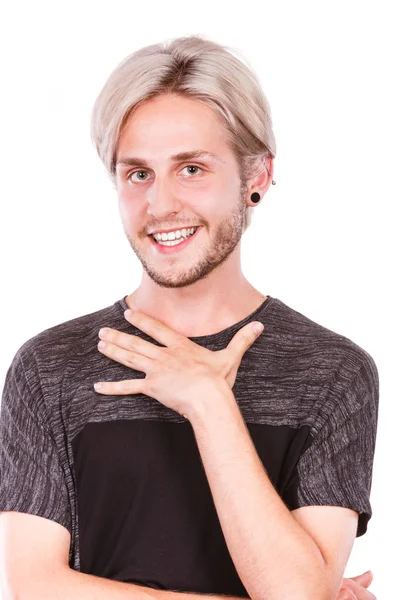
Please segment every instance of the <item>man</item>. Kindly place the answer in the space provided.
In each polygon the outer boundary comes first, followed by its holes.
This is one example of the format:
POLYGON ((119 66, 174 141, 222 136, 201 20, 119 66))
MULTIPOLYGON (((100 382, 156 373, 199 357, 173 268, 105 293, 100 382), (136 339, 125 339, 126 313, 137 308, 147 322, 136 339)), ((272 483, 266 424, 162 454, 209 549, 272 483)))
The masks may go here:
POLYGON ((272 181, 275 144, 267 102, 250 70, 219 45, 193 36, 174 40, 168 47, 150 46, 128 57, 109 78, 94 107, 92 132, 96 148, 115 185, 124 231, 144 270, 140 287, 110 306, 43 331, 20 347, 7 373, 2 400, 0 505, 7 593, 23 598, 156 598, 200 594, 250 598, 254 600, 368 598, 369 578, 342 579, 355 537, 365 534, 372 513, 369 501, 378 411, 378 373, 372 357, 355 343, 305 317, 275 297, 258 292, 244 277, 240 264, 241 236, 250 223, 249 212, 266 193, 272 181), (256 333, 252 326, 260 321, 264 331, 256 333))

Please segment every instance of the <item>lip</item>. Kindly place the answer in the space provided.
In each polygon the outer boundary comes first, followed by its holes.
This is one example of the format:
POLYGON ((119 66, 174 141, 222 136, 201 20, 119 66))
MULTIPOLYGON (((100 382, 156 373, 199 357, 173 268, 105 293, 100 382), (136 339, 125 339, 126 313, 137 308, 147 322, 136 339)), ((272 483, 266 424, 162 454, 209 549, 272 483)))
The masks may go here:
POLYGON ((184 241, 174 246, 164 246, 156 242, 151 234, 149 235, 150 243, 154 246, 156 250, 163 254, 173 254, 185 249, 191 242, 195 238, 196 238, 199 232, 203 228, 199 225, 195 233, 184 241))

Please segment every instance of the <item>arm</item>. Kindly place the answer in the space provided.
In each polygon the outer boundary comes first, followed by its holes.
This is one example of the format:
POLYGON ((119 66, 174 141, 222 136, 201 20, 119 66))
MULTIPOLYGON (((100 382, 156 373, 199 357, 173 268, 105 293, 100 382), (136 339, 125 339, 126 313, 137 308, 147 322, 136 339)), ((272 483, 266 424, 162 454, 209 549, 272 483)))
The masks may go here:
POLYGON ((236 334, 224 350, 209 352, 141 311, 125 311, 127 321, 163 344, 162 349, 147 343, 138 347, 131 336, 108 328, 98 336, 111 341, 100 350, 107 356, 129 366, 136 365, 149 377, 115 382, 97 382, 101 393, 118 395, 144 393, 190 420, 226 542, 239 576, 252 600, 310 600, 334 600, 340 588, 345 567, 360 525, 359 514, 364 514, 361 526, 365 528, 365 519, 371 512, 367 496, 371 479, 371 461, 375 438, 378 393, 376 366, 370 361, 367 369, 361 367, 353 379, 348 405, 339 408, 338 422, 327 423, 317 442, 322 445, 322 454, 326 459, 328 472, 342 493, 338 503, 331 493, 318 455, 313 463, 314 444, 301 456, 313 477, 310 495, 297 509, 296 518, 282 500, 272 484, 256 451, 231 389, 243 355, 255 339, 254 323, 249 323, 236 334), (357 448, 363 452, 368 448, 368 455, 364 464, 352 453, 353 463, 346 462, 342 446, 337 450, 335 433, 340 437, 343 428, 349 419, 352 435, 355 427, 360 433, 357 448), (353 488, 353 495, 347 494, 347 475, 354 478, 362 494, 361 501, 353 488), (316 484, 322 488, 320 497, 312 488, 316 484), (354 393, 360 402, 355 404, 354 393))
POLYGON ((198 403, 190 418, 227 545, 238 573, 251 598, 255 600, 308 600, 313 597, 321 600, 335 598, 339 587, 339 582, 334 595, 327 567, 322 553, 314 540, 293 517, 270 481, 256 451, 232 391, 226 386, 216 389, 211 398, 198 403))
MULTIPOLYGON (((41 585, 37 583, 34 585, 30 584, 28 590, 17 596, 18 600, 74 600, 78 598, 82 600, 203 600, 244 600, 240 597, 206 594, 196 594, 192 593, 157 590, 135 584, 119 582, 75 571, 67 567, 63 567, 60 573, 54 574, 51 582, 47 581, 41 585)), ((362 585, 344 578, 341 590, 352 590, 357 600, 363 599, 366 588, 371 584, 372 577, 362 585)), ((4 600, 16 597, 12 594, 7 594, 3 589, 4 600)), ((375 596, 371 594, 371 600, 376 600, 375 596)))
POLYGON ((40 583, 35 577, 35 581, 30 581, 26 588, 20 591, 17 595, 4 596, 4 600, 16 597, 20 600, 75 600, 79 597, 79 600, 198 600, 243 600, 239 598, 229 596, 201 595, 155 589, 135 584, 116 581, 92 575, 79 572, 65 566, 53 571, 51 576, 45 574, 40 583))
POLYGON ((71 534, 69 530, 56 521, 36 515, 17 511, 0 511, 0 597, 4 600, 156 600, 209 600, 211 595, 213 600, 240 600, 240 598, 203 594, 199 597, 194 593, 154 589, 144 585, 122 582, 74 570, 69 567, 69 555, 71 540, 71 534))

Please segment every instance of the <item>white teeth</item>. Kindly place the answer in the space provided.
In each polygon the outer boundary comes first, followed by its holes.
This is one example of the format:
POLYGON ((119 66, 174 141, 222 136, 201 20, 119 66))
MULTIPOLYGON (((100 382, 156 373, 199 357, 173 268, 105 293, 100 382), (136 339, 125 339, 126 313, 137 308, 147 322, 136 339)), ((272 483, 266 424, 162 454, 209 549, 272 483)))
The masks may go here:
POLYGON ((173 232, 165 233, 157 233, 153 235, 154 239, 159 242, 160 241, 172 241, 176 239, 185 238, 189 237, 191 235, 196 231, 197 227, 192 228, 177 230, 173 232))
POLYGON ((173 246, 181 244, 184 240, 180 240, 176 239, 177 240, 169 240, 156 242, 160 245, 169 246, 173 246))
MULTIPOLYGON (((187 230, 187 235, 182 235, 182 237, 175 239, 162 239, 160 234, 155 234, 154 239, 157 235, 158 236, 156 240, 158 244, 168 246, 172 246, 177 245, 181 243, 189 237, 194 234, 198 227, 196 227, 186 230, 179 230, 186 233, 187 230)), ((176 232, 171 232, 174 233, 176 232)))

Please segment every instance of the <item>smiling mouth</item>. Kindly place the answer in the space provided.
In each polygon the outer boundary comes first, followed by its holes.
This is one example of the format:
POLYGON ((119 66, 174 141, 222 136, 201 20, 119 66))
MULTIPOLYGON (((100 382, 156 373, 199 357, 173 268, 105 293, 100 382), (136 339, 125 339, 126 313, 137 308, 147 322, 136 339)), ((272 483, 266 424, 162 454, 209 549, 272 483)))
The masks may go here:
POLYGON ((161 242, 157 241, 152 234, 148 235, 150 242, 158 252, 162 254, 169 255, 178 254, 191 244, 192 239, 194 239, 199 233, 203 226, 196 226, 194 229, 194 233, 187 237, 183 237, 175 240, 161 240, 161 242))
POLYGON ((192 229, 194 229, 193 233, 190 234, 186 236, 181 236, 180 238, 176 238, 172 240, 160 240, 156 238, 153 234, 150 234, 149 238, 150 237, 158 244, 162 246, 169 247, 176 246, 183 242, 187 240, 195 234, 197 230, 200 226, 197 226, 192 229))

